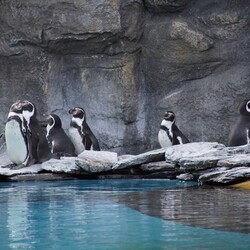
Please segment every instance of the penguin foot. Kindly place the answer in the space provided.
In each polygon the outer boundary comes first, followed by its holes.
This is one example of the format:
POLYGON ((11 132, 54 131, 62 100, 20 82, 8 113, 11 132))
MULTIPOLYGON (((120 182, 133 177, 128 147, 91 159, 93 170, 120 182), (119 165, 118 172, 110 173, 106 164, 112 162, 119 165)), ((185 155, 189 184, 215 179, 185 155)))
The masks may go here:
POLYGON ((9 168, 11 170, 16 170, 26 167, 25 165, 21 164, 17 165, 13 163, 9 164, 1 167, 4 168, 9 168))
POLYGON ((9 164, 10 166, 8 167, 12 170, 16 170, 26 167, 25 165, 21 164, 17 165, 13 164, 9 164))
POLYGON ((4 166, 1 166, 1 168, 8 168, 12 169, 12 167, 16 166, 16 165, 12 163, 4 166))

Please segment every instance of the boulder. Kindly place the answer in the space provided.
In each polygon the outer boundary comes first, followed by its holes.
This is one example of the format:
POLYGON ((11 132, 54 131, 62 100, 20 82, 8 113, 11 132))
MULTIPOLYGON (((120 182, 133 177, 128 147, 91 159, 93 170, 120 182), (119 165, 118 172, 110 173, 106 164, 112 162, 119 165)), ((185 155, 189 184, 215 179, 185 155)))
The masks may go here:
POLYGON ((89 150, 85 150, 80 154, 78 155, 78 159, 79 158, 86 161, 100 162, 115 163, 119 160, 118 159, 117 153, 113 152, 105 151, 97 151, 89 150))
POLYGON ((250 166, 250 155, 244 154, 237 154, 233 156, 227 158, 221 159, 217 162, 217 166, 230 168, 234 167, 243 166, 250 166))
POLYGON ((6 168, 0 167, 0 175, 9 176, 21 175, 28 174, 36 174, 42 171, 42 169, 41 164, 36 164, 26 167, 21 168, 16 170, 12 170, 8 168, 6 168))
POLYGON ((144 163, 159 161, 163 161, 164 160, 165 148, 160 148, 162 149, 157 149, 131 157, 132 158, 124 159, 119 161, 113 165, 112 169, 116 170, 117 169, 121 169, 128 168, 134 166, 140 165, 144 163))
POLYGON ((217 155, 217 156, 212 155, 210 156, 203 156, 199 157, 191 156, 187 158, 181 158, 178 162, 179 167, 180 165, 180 170, 182 170, 186 172, 194 172, 206 169, 214 168, 214 167, 218 166, 218 161, 226 159, 225 158, 225 156, 217 155))
MULTIPOLYGON (((196 142, 148 151, 144 153, 136 155, 125 155, 118 158, 116 153, 112 152, 98 151, 85 151, 77 157, 62 157, 59 159, 51 159, 41 164, 37 164, 15 170, 7 168, 0 167, 0 179, 4 181, 45 180, 72 179, 72 178, 83 179, 132 178, 147 178, 170 179, 193 180, 197 180, 204 183, 230 184, 250 179, 250 163, 249 154, 241 154, 248 151, 248 146, 242 146, 237 149, 225 146, 215 142, 196 142)), ((10 163, 6 153, 2 152, 0 158, 1 162, 6 164, 10 163)))
POLYGON ((95 174, 96 173, 107 172, 112 170, 113 164, 113 163, 102 161, 104 162, 98 161, 90 161, 78 158, 75 162, 76 166, 82 171, 89 173, 95 174))
POLYGON ((227 169, 222 167, 218 170, 218 169, 214 171, 209 172, 200 176, 198 180, 202 183, 206 183, 223 184, 230 184, 244 181, 250 179, 250 168, 248 167, 236 167, 231 169, 227 169))
POLYGON ((65 180, 74 179, 74 178, 69 176, 69 175, 58 174, 52 173, 38 173, 36 174, 23 174, 19 175, 11 176, 7 179, 10 181, 37 181, 35 180, 44 181, 50 181, 65 180))
POLYGON ((176 176, 176 179, 187 181, 196 179, 195 178, 194 175, 193 175, 189 173, 183 173, 181 174, 176 176))
POLYGON ((148 172, 159 172, 168 170, 174 172, 178 171, 178 168, 175 163, 169 163, 165 161, 161 161, 157 162, 151 162, 142 164, 137 167, 143 171, 148 172))
POLYGON ((237 154, 237 155, 241 154, 246 155, 244 154, 249 154, 250 152, 250 144, 247 144, 245 145, 233 147, 227 147, 227 149, 228 155, 232 155, 233 156, 237 154))
POLYGON ((41 168, 46 171, 54 173, 64 173, 68 174, 75 173, 80 173, 80 168, 75 164, 76 158, 77 157, 61 157, 61 159, 51 159, 41 164, 41 168))
MULTIPOLYGON (((221 156, 225 156, 227 155, 227 151, 225 145, 217 143, 217 142, 197 142, 193 143, 181 144, 166 148, 165 153, 165 158, 167 162, 180 162, 180 160, 184 158, 183 162, 183 166, 188 159, 192 161, 193 160, 200 157, 212 157, 219 156, 219 159, 221 156)), ((201 161, 205 161, 203 160, 207 158, 201 158, 201 161)))

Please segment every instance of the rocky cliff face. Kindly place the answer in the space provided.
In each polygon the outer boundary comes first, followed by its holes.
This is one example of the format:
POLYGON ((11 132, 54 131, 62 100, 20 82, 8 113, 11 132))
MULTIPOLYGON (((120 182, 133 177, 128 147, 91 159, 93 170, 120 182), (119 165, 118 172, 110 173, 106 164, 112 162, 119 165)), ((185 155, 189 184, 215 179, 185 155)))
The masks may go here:
POLYGON ((178 126, 193 141, 215 141, 226 143, 230 128, 237 116, 239 103, 244 99, 250 97, 250 70, 248 65, 250 53, 250 32, 249 28, 250 4, 248 0, 208 0, 204 1, 170 0, 124 0, 76 1, 62 0, 45 1, 33 0, 15 0, 11 1, 1 0, 0 5, 1 38, 0 43, 0 99, 1 107, 0 118, 2 131, 11 104, 18 99, 29 99, 37 105, 40 120, 43 121, 49 113, 56 113, 62 118, 64 127, 68 128, 70 120, 68 109, 74 106, 81 106, 86 110, 87 120, 100 142, 102 148, 121 153, 137 153, 158 147, 157 135, 162 116, 167 109, 176 112, 178 126))

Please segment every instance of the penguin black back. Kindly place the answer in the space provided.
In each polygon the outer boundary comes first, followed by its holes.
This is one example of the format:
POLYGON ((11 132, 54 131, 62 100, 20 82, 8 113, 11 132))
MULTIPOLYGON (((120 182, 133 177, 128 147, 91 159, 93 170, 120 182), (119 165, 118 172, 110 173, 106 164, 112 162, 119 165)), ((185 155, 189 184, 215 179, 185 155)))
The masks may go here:
POLYGON ((36 109, 35 105, 31 102, 26 100, 22 101, 21 100, 22 109, 22 113, 27 125, 30 144, 30 149, 32 157, 35 159, 35 162, 41 163, 45 161, 50 159, 51 155, 50 148, 48 142, 46 138, 45 132, 41 126, 40 126, 39 122, 36 117, 36 109))
POLYGON ((54 155, 61 156, 75 156, 75 149, 73 144, 67 135, 62 127, 62 123, 60 118, 59 116, 55 114, 51 114, 48 119, 47 122, 47 126, 46 128, 47 132, 46 137, 48 141, 51 145, 51 151, 54 155))
POLYGON ((228 146, 238 146, 242 145, 249 144, 250 140, 250 100, 248 99, 249 100, 245 100, 241 103, 239 111, 240 111, 240 115, 234 125, 231 131, 230 132, 228 140, 228 146))

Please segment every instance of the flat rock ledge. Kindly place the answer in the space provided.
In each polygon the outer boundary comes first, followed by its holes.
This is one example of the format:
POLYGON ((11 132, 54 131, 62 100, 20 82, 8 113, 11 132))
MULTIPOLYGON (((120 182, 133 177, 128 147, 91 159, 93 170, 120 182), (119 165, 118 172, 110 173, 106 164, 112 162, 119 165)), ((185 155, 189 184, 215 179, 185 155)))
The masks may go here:
POLYGON ((227 147, 216 142, 196 142, 182 145, 178 145, 166 148, 157 149, 137 155, 129 155, 119 156, 115 153, 106 151, 85 151, 76 157, 62 157, 59 159, 51 159, 41 164, 37 164, 27 167, 15 170, 2 167, 10 163, 5 152, 0 155, 1 164, 0 171, 0 181, 46 180, 79 179, 97 179, 120 178, 144 178, 167 179, 194 180, 198 181, 202 184, 206 183, 213 184, 220 184, 229 185, 245 181, 250 180, 250 145, 246 145, 238 147, 227 147))

